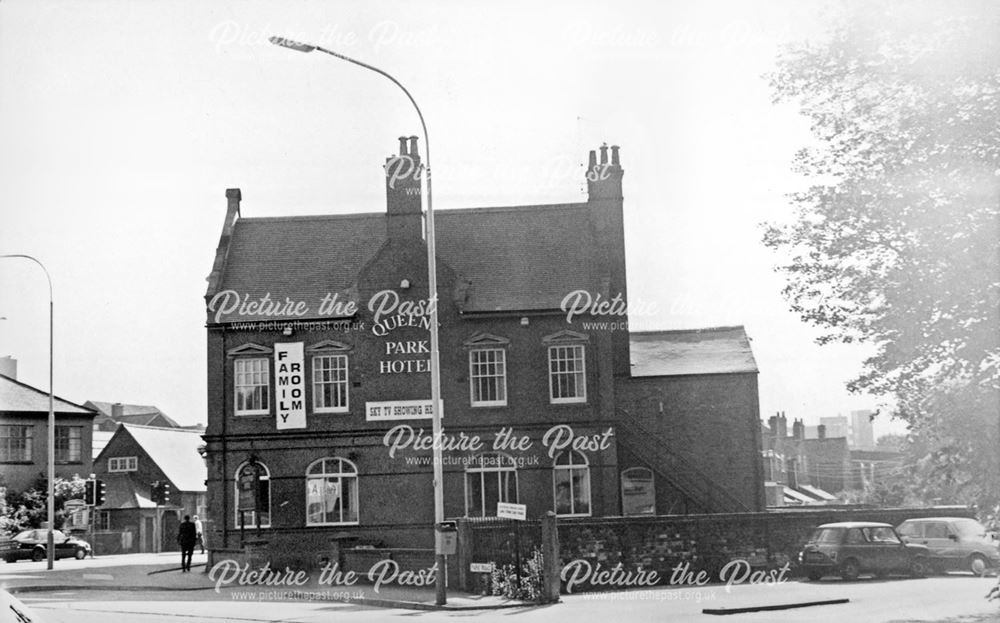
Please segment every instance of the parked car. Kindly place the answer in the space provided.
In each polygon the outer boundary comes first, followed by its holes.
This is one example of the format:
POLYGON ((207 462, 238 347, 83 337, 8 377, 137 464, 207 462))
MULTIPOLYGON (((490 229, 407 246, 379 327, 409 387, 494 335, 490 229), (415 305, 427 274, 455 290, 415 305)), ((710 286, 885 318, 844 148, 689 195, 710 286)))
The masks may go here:
POLYGON ((967 570, 977 575, 981 575, 989 568, 1000 567, 1000 547, 983 525, 973 519, 954 517, 937 517, 931 518, 910 519, 900 524, 896 531, 908 542, 925 545, 930 551, 931 561, 935 571, 967 570))
POLYGON ((837 575, 847 580, 853 580, 866 573, 881 577, 894 573, 922 577, 930 571, 928 547, 922 545, 905 543, 890 524, 869 522, 843 522, 820 525, 814 532, 799 555, 799 561, 809 579, 815 582, 828 575, 837 575))
MULTIPOLYGON (((47 529, 33 529, 22 531, 12 538, 0 541, 0 556, 9 563, 22 559, 30 559, 36 561, 47 559, 47 529)), ((53 540, 55 547, 55 558, 74 557, 78 559, 82 559, 92 552, 90 544, 81 539, 67 535, 60 530, 53 530, 53 540)))

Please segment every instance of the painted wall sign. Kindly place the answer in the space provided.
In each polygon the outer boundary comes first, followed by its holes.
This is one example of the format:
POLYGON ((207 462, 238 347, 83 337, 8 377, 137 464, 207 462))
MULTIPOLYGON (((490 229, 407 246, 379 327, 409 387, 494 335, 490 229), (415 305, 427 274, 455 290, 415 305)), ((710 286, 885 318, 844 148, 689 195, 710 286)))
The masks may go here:
POLYGON ((276 388, 276 398, 277 430, 306 428, 304 363, 304 350, 302 341, 294 343, 278 343, 274 345, 276 388))
POLYGON ((497 504, 497 518, 507 518, 521 520, 526 520, 526 505, 513 503, 499 502, 497 504))
POLYGON ((366 402, 366 421, 406 420, 411 419, 429 419, 433 418, 432 400, 412 400, 408 401, 366 402))

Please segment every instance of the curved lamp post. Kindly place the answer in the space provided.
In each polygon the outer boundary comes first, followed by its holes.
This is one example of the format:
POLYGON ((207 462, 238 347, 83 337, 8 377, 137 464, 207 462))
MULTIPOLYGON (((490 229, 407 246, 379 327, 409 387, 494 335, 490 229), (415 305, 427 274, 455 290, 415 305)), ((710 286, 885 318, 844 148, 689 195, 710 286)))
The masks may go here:
MULTIPOLYGON (((441 402, 438 319, 437 303, 438 298, 436 266, 435 231, 431 184, 431 155, 428 130, 422 113, 411 93, 395 78, 388 73, 376 67, 322 47, 275 36, 268 39, 273 44, 304 53, 319 51, 377 73, 387 78, 403 91, 417 112, 425 138, 426 164, 422 176, 426 189, 426 237, 430 308, 430 360, 432 412, 432 431, 435 440, 440 439, 442 432, 442 409, 441 402)), ((435 524, 440 524, 444 520, 442 450, 439 443, 433 443, 433 477, 435 524)), ((441 605, 446 604, 445 569, 445 557, 440 551, 436 538, 436 604, 441 605)))
POLYGON ((49 292, 49 401, 47 447, 47 520, 48 524, 47 539, 47 566, 49 570, 53 569, 54 559, 54 538, 53 534, 54 524, 54 448, 55 426, 53 390, 53 295, 51 278, 45 266, 37 259, 31 256, 22 254, 6 254, 0 255, 0 259, 7 258, 20 258, 32 261, 42 269, 47 279, 49 292))

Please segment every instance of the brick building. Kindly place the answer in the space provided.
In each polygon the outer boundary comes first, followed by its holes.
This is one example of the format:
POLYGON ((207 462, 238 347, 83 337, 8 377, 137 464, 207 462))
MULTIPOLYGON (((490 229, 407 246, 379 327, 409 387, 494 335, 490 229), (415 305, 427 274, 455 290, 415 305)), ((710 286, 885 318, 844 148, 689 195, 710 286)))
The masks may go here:
MULTIPOLYGON (((622 181, 618 147, 603 147, 589 156, 586 202, 451 210, 436 212, 443 437, 445 516, 494 516, 499 501, 525 503, 529 515, 594 516, 759 510, 764 508, 758 417, 756 366, 743 328, 629 334, 628 329, 622 181)), ((227 190, 228 207, 206 295, 208 378, 208 504, 216 531, 209 540, 218 548, 240 544, 240 524, 259 533, 286 562, 307 563, 334 538, 404 547, 431 547, 433 514, 426 260, 419 178, 417 139, 400 138, 400 154, 386 160, 387 210, 348 215, 242 218, 240 190, 227 190), (260 479, 257 497, 238 491, 237 475, 252 477, 255 470, 260 479), (256 510, 241 513, 238 506, 256 504, 256 510)))
POLYGON ((118 423, 116 431, 94 462, 95 475, 105 484, 106 503, 99 509, 96 528, 99 532, 100 554, 167 551, 180 549, 176 542, 177 529, 184 515, 207 517, 205 480, 206 468, 201 454, 203 443, 199 430, 155 427, 118 423), (169 483, 169 499, 162 504, 154 503, 153 483, 169 483))
MULTIPOLYGON (((49 398, 48 392, 35 388, 8 376, 0 375, 0 479, 11 491, 20 492, 33 486, 46 478, 48 455, 47 451, 49 398)), ((76 475, 86 478, 92 469, 92 424, 97 412, 55 396, 53 405, 56 426, 54 443, 55 449, 54 465, 56 476, 69 479, 76 475)))

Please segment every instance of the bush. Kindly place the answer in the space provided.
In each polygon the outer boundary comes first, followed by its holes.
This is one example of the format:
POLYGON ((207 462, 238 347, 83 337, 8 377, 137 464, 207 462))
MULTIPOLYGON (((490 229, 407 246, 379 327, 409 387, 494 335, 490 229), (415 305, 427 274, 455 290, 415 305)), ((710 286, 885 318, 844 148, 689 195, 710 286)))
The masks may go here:
POLYGON ((494 566, 490 575, 491 591, 493 595, 502 596, 512 599, 540 602, 543 597, 543 559, 542 552, 536 547, 529 558, 521 564, 520 575, 514 565, 494 566))

